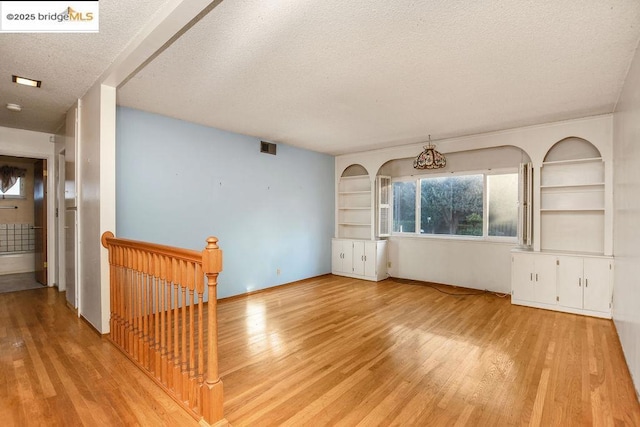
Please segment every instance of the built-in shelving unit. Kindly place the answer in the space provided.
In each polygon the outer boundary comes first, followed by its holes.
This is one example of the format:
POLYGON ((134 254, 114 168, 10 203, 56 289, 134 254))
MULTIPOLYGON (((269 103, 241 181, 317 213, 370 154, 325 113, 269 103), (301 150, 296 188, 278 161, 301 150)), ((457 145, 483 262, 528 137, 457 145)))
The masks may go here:
POLYGON ((370 239, 372 227, 372 197, 371 182, 368 175, 357 175, 355 176, 345 176, 341 177, 338 187, 338 237, 350 239, 370 239))
POLYGON ((538 204, 533 207, 539 211, 540 245, 535 251, 517 250, 512 253, 512 303, 591 316, 610 318, 611 312, 612 278, 614 261, 612 257, 605 255, 605 219, 611 188, 606 182, 605 163, 599 150, 591 142, 575 137, 568 137, 558 142, 547 152, 540 169, 539 192, 538 204))
MULTIPOLYGON (((566 158, 566 154, 562 160, 545 161, 542 165, 540 181, 541 249, 545 250, 582 252, 602 254, 604 249, 605 180, 604 163, 601 157, 588 157, 566 158)), ((547 156, 553 158, 553 147, 547 156)))

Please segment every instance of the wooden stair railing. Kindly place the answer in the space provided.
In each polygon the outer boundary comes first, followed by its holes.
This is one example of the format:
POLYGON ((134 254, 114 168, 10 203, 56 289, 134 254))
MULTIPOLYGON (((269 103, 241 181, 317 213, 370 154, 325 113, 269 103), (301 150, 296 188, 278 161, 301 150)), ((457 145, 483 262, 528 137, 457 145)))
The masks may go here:
POLYGON ((102 245, 109 250, 110 276, 110 340, 198 421, 203 419, 209 424, 226 424, 223 414, 223 385, 218 372, 217 297, 217 277, 222 268, 222 253, 217 244, 218 238, 209 237, 205 248, 202 252, 125 239, 116 238, 112 232, 107 231, 102 236, 102 245), (207 320, 205 324, 205 303, 207 320))

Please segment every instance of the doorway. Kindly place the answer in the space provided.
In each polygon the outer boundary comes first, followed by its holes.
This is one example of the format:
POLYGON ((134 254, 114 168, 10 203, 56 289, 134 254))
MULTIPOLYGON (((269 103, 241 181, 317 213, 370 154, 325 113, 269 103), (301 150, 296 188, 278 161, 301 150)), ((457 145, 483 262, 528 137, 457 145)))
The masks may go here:
POLYGON ((48 274, 47 221, 48 217, 47 208, 47 160, 43 159, 0 155, 0 167, 3 171, 3 176, 7 182, 3 189, 0 200, 0 276, 12 283, 9 287, 13 290, 22 279, 32 277, 24 282, 28 289, 33 287, 25 282, 37 281, 42 287, 49 284, 48 274), (7 277, 10 275, 22 275, 24 276, 7 277))

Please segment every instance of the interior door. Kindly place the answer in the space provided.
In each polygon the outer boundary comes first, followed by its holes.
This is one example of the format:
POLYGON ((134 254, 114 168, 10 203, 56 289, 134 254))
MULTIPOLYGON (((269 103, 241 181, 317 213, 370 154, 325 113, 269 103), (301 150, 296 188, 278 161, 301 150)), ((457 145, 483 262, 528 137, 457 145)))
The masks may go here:
POLYGON ((47 173, 47 169, 46 160, 40 159, 34 163, 34 218, 35 240, 35 280, 43 285, 47 285, 47 220, 46 215, 47 207, 46 203, 47 173))

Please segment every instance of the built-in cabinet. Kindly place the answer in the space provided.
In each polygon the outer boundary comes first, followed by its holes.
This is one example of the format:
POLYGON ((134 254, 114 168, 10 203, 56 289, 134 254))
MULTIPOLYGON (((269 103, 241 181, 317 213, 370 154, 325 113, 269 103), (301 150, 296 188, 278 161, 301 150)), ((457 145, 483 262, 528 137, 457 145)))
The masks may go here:
POLYGON ((512 256, 512 303, 515 304, 607 318, 611 317, 612 282, 613 272, 613 261, 612 257, 558 254, 522 251, 513 251, 512 256))
POLYGON ((611 313, 611 289, 613 266, 612 260, 608 258, 585 258, 566 256, 558 256, 558 304, 563 307, 596 312, 611 313))
POLYGON ((590 142, 580 138, 568 137, 554 144, 547 152, 539 168, 539 197, 534 200, 533 210, 539 212, 539 240, 532 245, 535 250, 513 251, 512 256, 512 303, 607 318, 611 317, 613 258, 604 254, 611 254, 610 234, 606 225, 610 219, 607 211, 611 198, 611 185, 607 181, 607 168, 600 151, 590 142))
POLYGON ((386 279, 387 277, 386 241, 381 240, 332 239, 332 272, 333 274, 376 281, 386 279))
POLYGON ((556 257, 549 255, 541 255, 531 256, 530 254, 514 253, 512 257, 512 300, 526 301, 531 302, 538 302, 548 304, 555 304, 556 300, 556 257))

